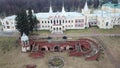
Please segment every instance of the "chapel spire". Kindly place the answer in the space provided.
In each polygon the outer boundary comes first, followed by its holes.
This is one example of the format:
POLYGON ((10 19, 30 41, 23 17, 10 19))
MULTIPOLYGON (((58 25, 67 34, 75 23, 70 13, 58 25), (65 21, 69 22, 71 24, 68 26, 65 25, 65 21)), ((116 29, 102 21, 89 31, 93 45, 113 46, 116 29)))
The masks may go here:
POLYGON ((49 13, 53 13, 52 7, 50 2, 50 4, 49 13))
POLYGON ((87 0, 84 7, 84 10, 89 10, 87 2, 87 0))
POLYGON ((88 7, 87 0, 84 7, 82 10, 82 14, 87 15, 85 14, 90 14, 90 9, 88 7))
POLYGON ((62 13, 65 13, 64 2, 62 8, 62 13))

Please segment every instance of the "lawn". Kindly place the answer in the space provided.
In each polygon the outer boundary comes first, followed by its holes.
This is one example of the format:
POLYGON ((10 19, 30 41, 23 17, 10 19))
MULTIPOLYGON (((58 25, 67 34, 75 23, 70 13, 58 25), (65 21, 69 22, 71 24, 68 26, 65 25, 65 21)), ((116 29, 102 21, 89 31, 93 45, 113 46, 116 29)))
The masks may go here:
MULTIPOLYGON (((104 58, 99 61, 100 62, 94 61, 85 61, 83 57, 70 57, 67 52, 47 52, 45 53, 45 57, 41 59, 34 59, 30 57, 29 58, 29 53, 23 53, 21 52, 21 48, 19 45, 17 49, 16 46, 18 45, 16 40, 18 39, 14 37, 0 37, 0 56, 1 54, 0 61, 1 61, 0 64, 0 68, 23 68, 24 65, 29 64, 33 64, 37 65, 37 68, 48 68, 48 61, 51 57, 56 56, 60 56, 64 58, 65 62, 65 64, 63 68, 80 68, 78 67, 85 68, 115 68, 114 65, 114 63, 109 60, 111 59, 107 57, 110 56, 105 53, 104 54, 104 58)), ((120 63, 120 36, 110 37, 100 36, 99 38, 102 40, 105 45, 105 46, 113 56, 116 61, 117 59, 117 63, 120 63)), ((119 33, 120 31, 120 27, 116 27, 113 29, 108 30, 98 29, 96 27, 92 27, 92 28, 81 30, 68 30, 65 32, 70 33, 89 33, 89 34, 94 32, 94 30, 99 33, 119 33)), ((43 35, 50 34, 50 31, 47 31, 43 30, 45 31, 41 30, 43 31, 34 32, 34 34, 37 34, 41 35, 41 34, 43 35)), ((92 38, 91 36, 90 38, 92 38)))
POLYGON ((44 36, 52 33, 48 30, 37 30, 39 31, 35 31, 34 30, 33 35, 44 35, 44 36))
POLYGON ((17 42, 15 37, 0 37, 0 48, 1 52, 5 53, 8 52, 14 48, 17 44, 17 42))
MULTIPOLYGON (((110 29, 100 29, 97 27, 92 27, 84 29, 71 29, 64 31, 64 34, 68 35, 72 35, 83 34, 120 34, 120 26, 115 26, 114 28, 110 29)), ((52 33, 48 30, 37 30, 39 31, 35 31, 31 34, 33 35, 46 36, 48 36, 52 33)))
POLYGON ((85 29, 76 29, 78 30, 75 29, 67 30, 63 33, 68 34, 112 34, 117 33, 115 34, 120 34, 120 26, 116 26, 112 29, 100 29, 97 27, 92 27, 85 29))
MULTIPOLYGON (((22 53, 21 50, 20 46, 17 48, 13 48, 16 46, 14 46, 16 43, 16 38, 6 37, 1 37, 0 40, 1 43, 0 43, 0 47, 3 47, 3 43, 5 43, 4 46, 9 46, 12 48, 7 47, 11 50, 8 52, 7 50, 5 54, 0 52, 1 57, 0 58, 0 62, 1 60, 0 65, 1 67, 0 68, 23 68, 23 66, 29 64, 33 64, 37 65, 37 68, 49 68, 48 65, 48 61, 51 57, 55 56, 59 56, 64 58, 65 64, 63 68, 80 68, 78 67, 85 68, 115 68, 114 65, 115 64, 112 64, 108 57, 108 56, 105 52, 104 56, 105 54, 104 58, 99 61, 100 62, 94 61, 85 61, 83 57, 70 57, 67 52, 45 52, 45 57, 40 59, 34 59, 30 57, 29 58, 29 53, 22 53)), ((115 58, 118 59, 119 59, 119 54, 118 52, 120 51, 119 49, 120 47, 118 46, 113 47, 113 45, 118 45, 120 44, 119 41, 112 42, 111 41, 116 40, 120 40, 120 38, 112 37, 112 39, 108 37, 100 37, 105 43, 108 49, 109 48, 110 48, 110 52, 114 53, 115 54, 115 58), (109 44, 110 44, 113 43, 112 44, 110 47, 109 44), (108 43, 110 42, 112 43, 108 43)))

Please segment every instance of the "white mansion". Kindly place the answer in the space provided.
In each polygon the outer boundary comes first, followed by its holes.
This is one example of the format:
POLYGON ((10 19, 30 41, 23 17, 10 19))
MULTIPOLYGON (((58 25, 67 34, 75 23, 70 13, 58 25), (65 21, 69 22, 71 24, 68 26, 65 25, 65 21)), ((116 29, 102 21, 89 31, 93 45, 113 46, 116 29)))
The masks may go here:
MULTIPOLYGON (((83 29, 88 28, 94 26, 96 26, 102 29, 109 29, 114 27, 112 26, 119 25, 120 25, 120 4, 117 4, 107 3, 103 5, 102 4, 102 8, 98 10, 92 10, 88 8, 87 2, 86 1, 84 8, 83 8, 81 13, 79 12, 66 12, 64 6, 62 7, 62 11, 60 12, 53 12, 51 5, 49 10, 50 11, 46 13, 42 12, 38 13, 34 13, 39 21, 38 26, 37 25, 38 30, 48 30, 52 32, 53 33, 64 33, 62 32, 68 29, 83 29)), ((1 19, 2 24, 3 28, 3 31, 14 31, 16 30, 15 25, 15 19, 16 15, 12 15, 14 16, 10 16, 3 18, 5 19, 1 19)))

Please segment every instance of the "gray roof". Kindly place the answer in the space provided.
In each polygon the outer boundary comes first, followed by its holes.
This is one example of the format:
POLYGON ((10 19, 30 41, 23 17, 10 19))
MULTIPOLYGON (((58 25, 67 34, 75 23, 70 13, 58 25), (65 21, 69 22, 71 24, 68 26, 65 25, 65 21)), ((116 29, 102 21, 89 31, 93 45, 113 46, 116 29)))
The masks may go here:
POLYGON ((119 16, 120 18, 120 13, 112 13, 107 11, 97 10, 93 12, 94 13, 89 15, 89 16, 93 16, 104 17, 110 17, 119 16))
POLYGON ((51 16, 65 16, 67 18, 71 18, 84 16, 84 15, 78 12, 64 12, 66 13, 58 12, 55 12, 51 13, 36 13, 37 18, 39 18, 43 19, 48 18, 51 16))

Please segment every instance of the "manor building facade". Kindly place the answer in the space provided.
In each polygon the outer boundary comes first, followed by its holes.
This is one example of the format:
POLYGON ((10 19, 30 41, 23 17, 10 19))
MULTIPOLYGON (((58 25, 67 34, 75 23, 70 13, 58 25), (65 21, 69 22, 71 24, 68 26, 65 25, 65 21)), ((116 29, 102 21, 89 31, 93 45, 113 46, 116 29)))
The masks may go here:
MULTIPOLYGON (((53 12, 52 7, 50 4, 49 12, 46 12, 34 13, 34 10, 33 12, 36 16, 39 21, 39 23, 37 25, 37 29, 40 30, 48 30, 52 32, 50 33, 63 33, 63 31, 70 29, 83 29, 88 28, 94 26, 96 26, 102 29, 110 29, 114 27, 116 25, 120 25, 120 4, 117 4, 107 3, 103 5, 102 4, 102 8, 98 10, 92 10, 88 8, 87 2, 86 1, 84 8, 83 8, 81 13, 79 12, 66 12, 64 6, 62 7, 62 11, 60 12, 53 12)), ((3 18, 5 19, 1 19, 2 25, 3 27, 3 31, 16 31, 15 25, 16 25, 15 19, 16 15, 12 15, 14 16, 10 16, 3 18)))

